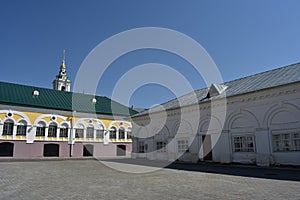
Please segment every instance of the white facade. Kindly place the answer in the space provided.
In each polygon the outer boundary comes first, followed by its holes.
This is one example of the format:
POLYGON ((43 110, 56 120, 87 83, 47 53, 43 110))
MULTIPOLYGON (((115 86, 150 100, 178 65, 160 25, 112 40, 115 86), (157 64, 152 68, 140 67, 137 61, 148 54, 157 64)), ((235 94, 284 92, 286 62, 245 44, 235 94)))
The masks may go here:
MULTIPOLYGON (((222 127, 220 117, 223 113, 216 114, 211 117, 210 110, 210 101, 209 101, 179 109, 167 110, 168 119, 158 133, 154 131, 155 127, 146 127, 142 130, 133 124, 133 133, 134 133, 132 158, 144 157, 149 159, 168 160, 180 160, 192 162, 196 162, 199 160, 210 160, 218 162, 227 163, 235 162, 240 163, 251 163, 264 166, 282 164, 300 165, 300 82, 293 83, 254 92, 232 96, 227 98, 227 107, 226 118, 224 126, 222 127), (185 124, 180 126, 181 131, 177 129, 180 118, 183 118, 185 124), (200 106, 200 120, 196 122, 194 117, 199 111, 200 106), (208 129, 208 123, 214 123, 213 130, 208 129), (148 134, 148 138, 143 136, 148 134)), ((147 115, 133 117, 133 121, 138 124, 147 124, 149 119, 147 115)), ((151 113, 151 119, 160 119, 163 113, 151 113)))

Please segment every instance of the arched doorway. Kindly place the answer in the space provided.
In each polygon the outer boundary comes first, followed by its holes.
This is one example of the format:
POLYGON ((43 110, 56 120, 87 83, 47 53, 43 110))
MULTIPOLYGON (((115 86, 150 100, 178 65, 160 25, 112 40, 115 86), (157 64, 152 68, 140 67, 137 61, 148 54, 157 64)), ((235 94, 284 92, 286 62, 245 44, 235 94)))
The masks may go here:
POLYGON ((2 142, 4 143, 0 143, 0 156, 11 157, 13 157, 14 144, 12 143, 6 142, 2 142))
POLYGON ((83 156, 93 156, 93 145, 89 144, 87 144, 83 146, 83 156))
POLYGON ((44 144, 44 149, 43 156, 46 157, 59 157, 59 144, 44 144))
POLYGON ((126 154, 126 145, 117 145, 117 156, 125 156, 126 154))

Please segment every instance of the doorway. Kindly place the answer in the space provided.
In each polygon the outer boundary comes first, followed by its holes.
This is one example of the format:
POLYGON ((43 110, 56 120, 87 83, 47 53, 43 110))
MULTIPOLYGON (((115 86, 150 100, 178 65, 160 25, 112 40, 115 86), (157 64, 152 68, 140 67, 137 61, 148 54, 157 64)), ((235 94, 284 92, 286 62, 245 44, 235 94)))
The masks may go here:
POLYGON ((212 153, 211 140, 211 136, 209 135, 202 135, 202 142, 203 152, 204 158, 202 158, 206 161, 212 161, 212 153))

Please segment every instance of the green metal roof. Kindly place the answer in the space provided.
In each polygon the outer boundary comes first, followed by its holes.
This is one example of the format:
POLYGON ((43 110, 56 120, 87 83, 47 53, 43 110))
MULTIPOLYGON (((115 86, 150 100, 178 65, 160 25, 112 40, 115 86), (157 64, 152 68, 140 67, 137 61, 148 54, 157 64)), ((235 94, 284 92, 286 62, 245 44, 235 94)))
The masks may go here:
POLYGON ((127 116, 132 115, 137 113, 136 111, 121 104, 106 97, 102 96, 96 96, 92 95, 69 92, 61 91, 50 89, 23 85, 4 82, 0 82, 0 104, 20 106, 52 109, 59 110, 71 111, 102 114, 110 115, 127 116), (37 90, 39 94, 37 96, 32 93, 37 90), (96 103, 91 102, 94 97, 96 99, 96 103))

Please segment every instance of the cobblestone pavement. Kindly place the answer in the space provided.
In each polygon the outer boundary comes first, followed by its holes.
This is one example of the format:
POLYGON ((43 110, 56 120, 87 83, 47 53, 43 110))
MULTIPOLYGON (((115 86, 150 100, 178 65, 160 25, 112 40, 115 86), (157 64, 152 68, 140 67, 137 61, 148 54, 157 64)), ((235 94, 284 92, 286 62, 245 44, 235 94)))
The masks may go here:
MULTIPOLYGON (((0 162, 0 199, 10 200, 11 199, 125 199, 220 199, 300 199, 300 182, 293 180, 268 179, 266 178, 245 176, 216 173, 210 173, 193 170, 179 170, 174 167, 157 170, 153 172, 140 174, 124 173, 107 167, 97 160, 56 160, 52 161, 0 162)), ((300 170, 287 170, 283 173, 292 174, 299 177, 300 170)), ((127 163, 120 163, 126 167, 127 163)), ((201 166, 205 168, 210 166, 201 166)))

